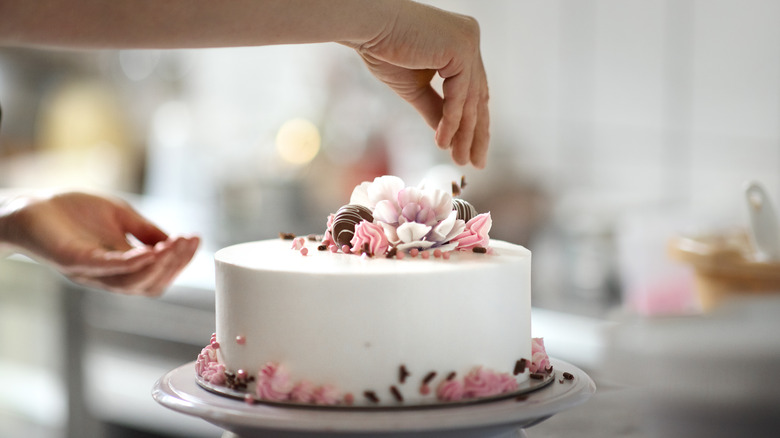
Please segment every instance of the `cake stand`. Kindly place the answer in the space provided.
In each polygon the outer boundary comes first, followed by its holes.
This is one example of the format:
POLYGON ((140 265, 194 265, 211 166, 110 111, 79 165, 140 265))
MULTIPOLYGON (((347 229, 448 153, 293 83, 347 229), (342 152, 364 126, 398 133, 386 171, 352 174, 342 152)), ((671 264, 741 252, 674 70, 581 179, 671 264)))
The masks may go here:
POLYGON ((196 383, 194 361, 181 366, 167 373, 154 384, 152 395, 157 402, 175 411, 201 418, 226 430, 224 437, 239 438, 271 437, 290 438, 323 438, 347 436, 465 438, 506 438, 524 436, 522 429, 537 424, 555 414, 585 402, 596 390, 595 384, 587 374, 575 366, 561 360, 550 359, 556 373, 553 382, 518 399, 514 397, 494 401, 446 406, 392 409, 358 410, 310 407, 282 407, 258 403, 252 405, 205 390, 196 383), (569 380, 563 378, 564 371, 569 373, 574 377, 569 380))

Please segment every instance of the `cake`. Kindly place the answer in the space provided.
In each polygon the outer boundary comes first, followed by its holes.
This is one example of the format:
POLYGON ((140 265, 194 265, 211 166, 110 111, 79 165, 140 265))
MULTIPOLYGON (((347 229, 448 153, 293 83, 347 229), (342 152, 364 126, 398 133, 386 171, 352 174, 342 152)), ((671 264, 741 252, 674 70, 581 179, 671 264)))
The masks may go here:
POLYGON ((551 371, 541 341, 531 339, 531 252, 521 246, 488 238, 491 221, 489 213, 478 214, 472 205, 441 190, 407 187, 396 177, 384 176, 356 187, 349 203, 328 218, 324 236, 299 237, 283 235, 276 239, 238 244, 219 250, 215 255, 216 277, 216 332, 195 363, 200 383, 244 394, 246 401, 339 406, 418 406, 512 395, 528 379, 551 371))

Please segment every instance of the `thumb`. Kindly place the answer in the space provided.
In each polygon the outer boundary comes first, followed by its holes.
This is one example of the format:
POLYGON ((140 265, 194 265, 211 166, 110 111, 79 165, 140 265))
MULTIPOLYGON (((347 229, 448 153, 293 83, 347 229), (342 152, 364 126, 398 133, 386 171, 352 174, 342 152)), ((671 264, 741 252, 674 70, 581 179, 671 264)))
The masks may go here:
POLYGON ((120 224, 124 231, 132 235, 145 245, 153 246, 157 243, 167 239, 168 235, 151 222, 129 207, 120 210, 117 216, 120 224))

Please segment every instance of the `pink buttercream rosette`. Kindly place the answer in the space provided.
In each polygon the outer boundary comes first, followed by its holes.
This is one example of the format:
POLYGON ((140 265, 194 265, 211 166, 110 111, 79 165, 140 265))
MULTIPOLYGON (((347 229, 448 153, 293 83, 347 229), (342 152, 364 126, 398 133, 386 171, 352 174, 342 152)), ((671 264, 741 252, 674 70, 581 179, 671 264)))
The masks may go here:
POLYGON ((530 372, 534 373, 547 371, 551 366, 550 361, 545 348, 543 338, 532 338, 532 356, 529 368, 530 372))
POLYGON ((203 348, 197 358, 195 366, 196 373, 206 381, 212 384, 221 386, 226 384, 225 366, 218 362, 216 350, 212 345, 208 345, 203 348))
POLYGON ((515 377, 508 373, 504 373, 498 372, 478 366, 474 368, 462 379, 453 378, 441 382, 437 388, 437 398, 442 401, 458 401, 463 399, 480 398, 493 396, 515 391, 519 388, 515 377))
POLYGON ((367 247, 369 256, 386 254, 390 244, 383 230, 382 226, 364 220, 356 225, 354 235, 350 243, 355 252, 360 253, 367 247))

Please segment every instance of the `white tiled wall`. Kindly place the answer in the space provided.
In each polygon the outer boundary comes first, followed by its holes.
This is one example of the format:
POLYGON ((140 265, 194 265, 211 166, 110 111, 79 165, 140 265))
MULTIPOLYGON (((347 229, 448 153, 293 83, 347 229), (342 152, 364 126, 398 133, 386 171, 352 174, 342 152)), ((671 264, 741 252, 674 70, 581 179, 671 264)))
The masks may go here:
POLYGON ((668 201, 726 209, 740 200, 743 180, 760 179, 776 197, 780 197, 780 2, 769 0, 730 1, 688 0, 532 0, 489 2, 441 1, 434 4, 476 16, 482 25, 484 57, 491 85, 494 154, 510 155, 516 171, 542 180, 553 194, 596 193, 625 202, 668 201))

